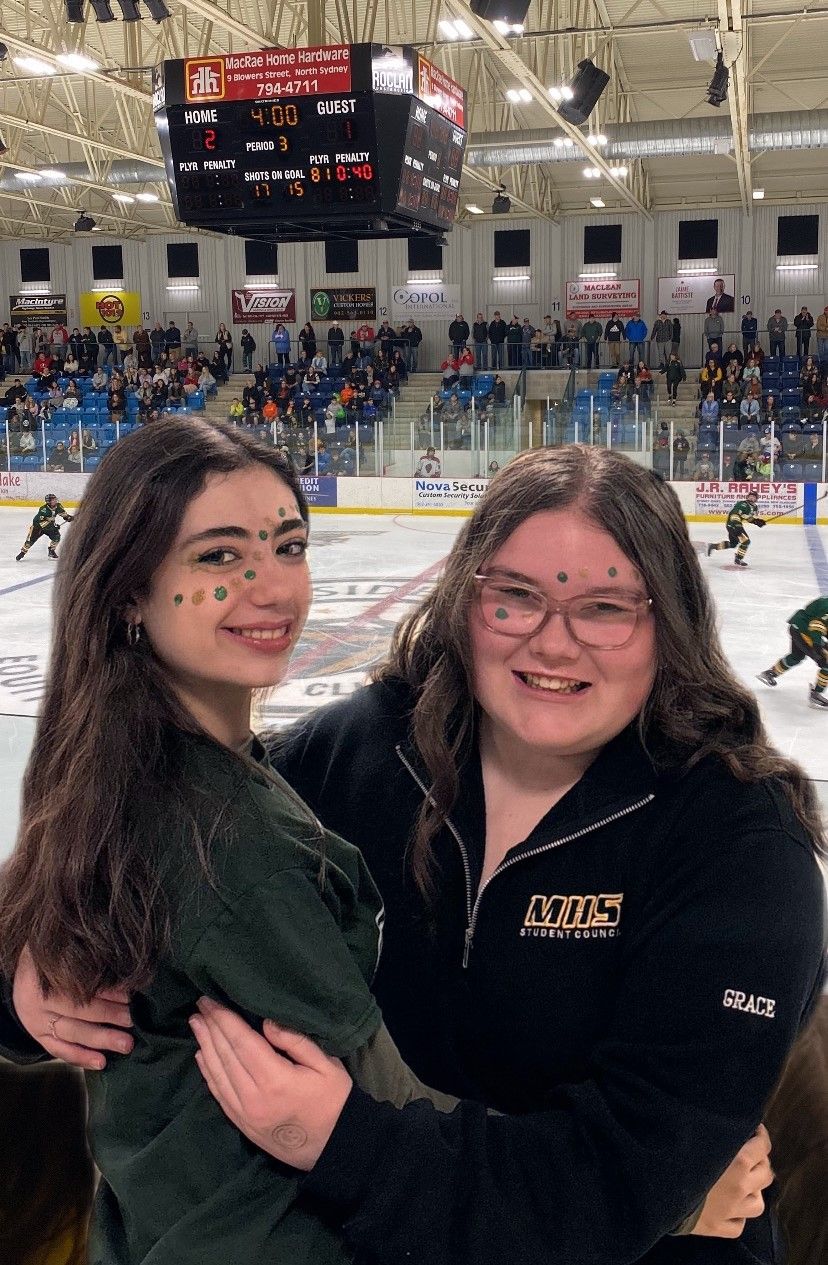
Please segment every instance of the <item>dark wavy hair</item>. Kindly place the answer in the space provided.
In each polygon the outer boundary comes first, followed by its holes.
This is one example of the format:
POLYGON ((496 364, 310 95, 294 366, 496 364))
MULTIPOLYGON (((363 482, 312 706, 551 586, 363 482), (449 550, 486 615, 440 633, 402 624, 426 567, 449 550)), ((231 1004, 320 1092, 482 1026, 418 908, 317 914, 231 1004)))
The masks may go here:
POLYGON ((403 680, 417 697, 412 719, 413 736, 431 777, 431 795, 423 805, 411 846, 411 867, 422 892, 431 895, 431 841, 453 807, 458 791, 458 767, 473 738, 475 706, 468 619, 475 596, 474 577, 519 526, 537 512, 575 507, 609 534, 642 575, 655 615, 657 666, 653 687, 638 719, 641 738, 657 769, 691 767, 709 755, 718 755, 737 778, 748 783, 775 777, 785 790, 818 855, 826 856, 824 833, 814 789, 798 765, 780 755, 769 743, 754 695, 737 680, 720 646, 713 604, 675 492, 655 474, 615 451, 579 445, 524 451, 499 472, 454 543, 439 581, 421 604, 398 624, 387 660, 374 671, 374 680, 403 680))
POLYGON ((155 962, 169 944, 172 916, 165 897, 163 841, 151 841, 135 826, 133 805, 153 799, 176 802, 183 820, 192 825, 193 853, 203 874, 210 876, 209 847, 224 807, 216 802, 213 833, 205 840, 196 823, 205 819, 169 757, 171 731, 206 734, 179 700, 168 671, 144 638, 131 648, 126 637, 126 612, 148 592, 154 574, 172 547, 189 503, 203 490, 208 476, 265 465, 289 487, 307 524, 308 511, 297 474, 280 452, 230 425, 172 416, 135 431, 109 450, 91 478, 60 559, 53 603, 53 633, 48 681, 25 778, 18 843, 0 878, 0 970, 11 976, 27 941, 44 986, 86 1002, 105 987, 140 988, 150 978, 155 962))

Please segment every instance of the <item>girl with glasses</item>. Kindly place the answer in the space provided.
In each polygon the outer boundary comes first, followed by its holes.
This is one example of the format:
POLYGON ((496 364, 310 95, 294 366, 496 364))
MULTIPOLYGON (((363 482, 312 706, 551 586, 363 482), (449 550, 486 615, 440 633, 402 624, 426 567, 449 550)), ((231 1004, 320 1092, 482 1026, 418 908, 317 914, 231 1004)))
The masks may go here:
MULTIPOLYGON (((812 790, 800 770, 769 747, 753 696, 733 676, 719 645, 711 601, 675 495, 662 481, 616 452, 577 446, 523 453, 499 473, 459 535, 436 586, 398 627, 388 658, 365 690, 306 719, 271 745, 277 765, 326 825, 359 841, 385 901, 385 939, 374 990, 403 1055, 419 1077, 460 1100, 448 1113, 421 1099, 402 1108, 379 1102, 304 1033, 247 1021, 208 998, 192 1021, 207 1087, 250 1144, 296 1172, 304 1199, 338 1230, 359 1262, 496 1265, 511 1259, 730 1265, 738 1235, 755 1261, 773 1261, 772 1231, 760 1191, 771 1181, 761 1110, 820 989, 823 890, 816 859, 825 846, 812 790), (719 1216, 721 1186, 744 1162, 756 1184, 719 1216)), ((15 993, 20 1019, 41 1035, 56 1020, 76 1059, 124 1039, 106 1024, 124 1015, 43 998, 24 968, 15 993)))

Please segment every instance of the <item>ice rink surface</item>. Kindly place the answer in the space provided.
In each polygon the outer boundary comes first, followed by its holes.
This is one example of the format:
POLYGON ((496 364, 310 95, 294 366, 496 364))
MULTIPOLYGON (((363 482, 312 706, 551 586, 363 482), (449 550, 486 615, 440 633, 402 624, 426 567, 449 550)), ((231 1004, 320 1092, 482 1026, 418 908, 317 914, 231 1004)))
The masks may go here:
MULTIPOLYGON (((312 520, 311 564, 316 596, 303 639, 294 656, 290 677, 265 706, 262 724, 285 725, 306 711, 355 690, 371 666, 381 658, 396 621, 427 591, 463 522, 460 517, 344 515, 318 513, 312 520)), ((707 544, 725 535, 716 523, 690 524, 690 535, 697 546, 717 604, 724 647, 739 676, 757 693, 769 731, 781 751, 798 760, 817 783, 828 812, 828 715, 807 707, 807 694, 816 672, 810 661, 787 674, 774 690, 760 685, 754 676, 787 651, 786 620, 795 609, 828 589, 828 528, 775 525, 753 531, 748 570, 736 569, 731 551, 705 556, 707 544)), ((48 654, 53 566, 46 558, 46 540, 40 541, 21 564, 14 561, 34 510, 0 506, 0 858, 8 851, 15 835, 20 778, 29 752, 48 654)))

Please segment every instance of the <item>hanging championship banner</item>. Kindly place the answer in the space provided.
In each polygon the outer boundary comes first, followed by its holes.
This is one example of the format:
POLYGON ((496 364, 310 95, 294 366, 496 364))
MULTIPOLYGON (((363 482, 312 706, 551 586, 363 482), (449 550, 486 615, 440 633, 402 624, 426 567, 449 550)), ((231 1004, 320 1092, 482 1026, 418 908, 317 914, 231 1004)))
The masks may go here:
POLYGON ((113 327, 117 325, 137 326, 142 323, 141 297, 139 293, 114 288, 103 291, 82 292, 79 297, 80 326, 88 326, 93 328, 97 326, 113 327))
POLYGON ((728 274, 716 277, 710 275, 697 276, 659 277, 657 311, 666 311, 669 315, 694 314, 705 314, 709 312, 718 312, 722 314, 735 313, 735 274, 728 274))
POLYGON ((14 325, 43 325, 59 323, 66 323, 68 316, 66 294, 36 295, 22 293, 10 296, 10 323, 14 325))
POLYGON ((233 289, 231 293, 232 303, 232 323, 239 325, 270 322, 296 322, 295 290, 274 288, 233 289))
POLYGON ((323 289, 310 289, 311 319, 327 319, 348 322, 357 322, 376 319, 376 288, 353 288, 336 287, 323 289))
POLYGON ((609 319, 614 313, 620 317, 629 318, 640 312, 640 279, 582 279, 566 283, 566 318, 572 320, 586 320, 591 313, 596 319, 609 319))

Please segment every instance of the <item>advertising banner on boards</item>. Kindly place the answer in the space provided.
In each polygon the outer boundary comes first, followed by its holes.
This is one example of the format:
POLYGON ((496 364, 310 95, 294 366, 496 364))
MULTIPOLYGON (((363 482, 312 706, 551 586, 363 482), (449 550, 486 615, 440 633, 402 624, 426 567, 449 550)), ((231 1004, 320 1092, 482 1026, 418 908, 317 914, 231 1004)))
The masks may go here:
POLYGON ((753 490, 759 497, 758 512, 761 517, 779 514, 790 514, 802 500, 802 485, 787 481, 769 482, 723 481, 719 482, 700 482, 695 484, 695 514, 724 518, 735 503, 753 490))
POLYGON ((22 293, 10 296, 10 323, 17 325, 44 325, 67 322, 68 314, 66 294, 36 295, 22 293))
POLYGON ((640 311, 640 279, 581 279, 566 283, 565 317, 570 320, 586 320, 591 312, 597 319, 606 320, 614 313, 621 318, 630 318, 640 311))
POLYGON ((312 507, 337 507, 337 477, 330 476, 300 476, 300 482, 307 504, 312 507))
POLYGON ((473 510, 488 488, 488 479, 416 478, 414 482, 413 499, 413 509, 460 510, 473 510))
POLYGON ((232 323, 236 325, 271 322, 275 323, 296 322, 295 290, 274 288, 233 289, 231 293, 232 303, 232 323))
POLYGON ((670 315, 693 314, 705 314, 709 311, 716 311, 724 315, 735 311, 735 274, 723 274, 717 277, 711 275, 695 276, 660 277, 658 281, 658 292, 657 311, 665 311, 670 315))
POLYGON ((343 287, 324 288, 315 288, 310 290, 311 320, 338 320, 346 322, 357 322, 376 319, 376 289, 364 287, 347 288, 343 287))
POLYGON ((88 292, 81 293, 79 297, 80 326, 89 326, 93 328, 100 326, 113 327, 117 325, 136 326, 142 323, 141 296, 136 292, 130 292, 120 289, 110 289, 106 291, 88 292))
POLYGON ((412 319, 417 323, 430 320, 452 320, 457 312, 461 311, 460 285, 445 285, 440 282, 416 282, 395 287, 392 292, 391 311, 390 315, 392 323, 412 319))

